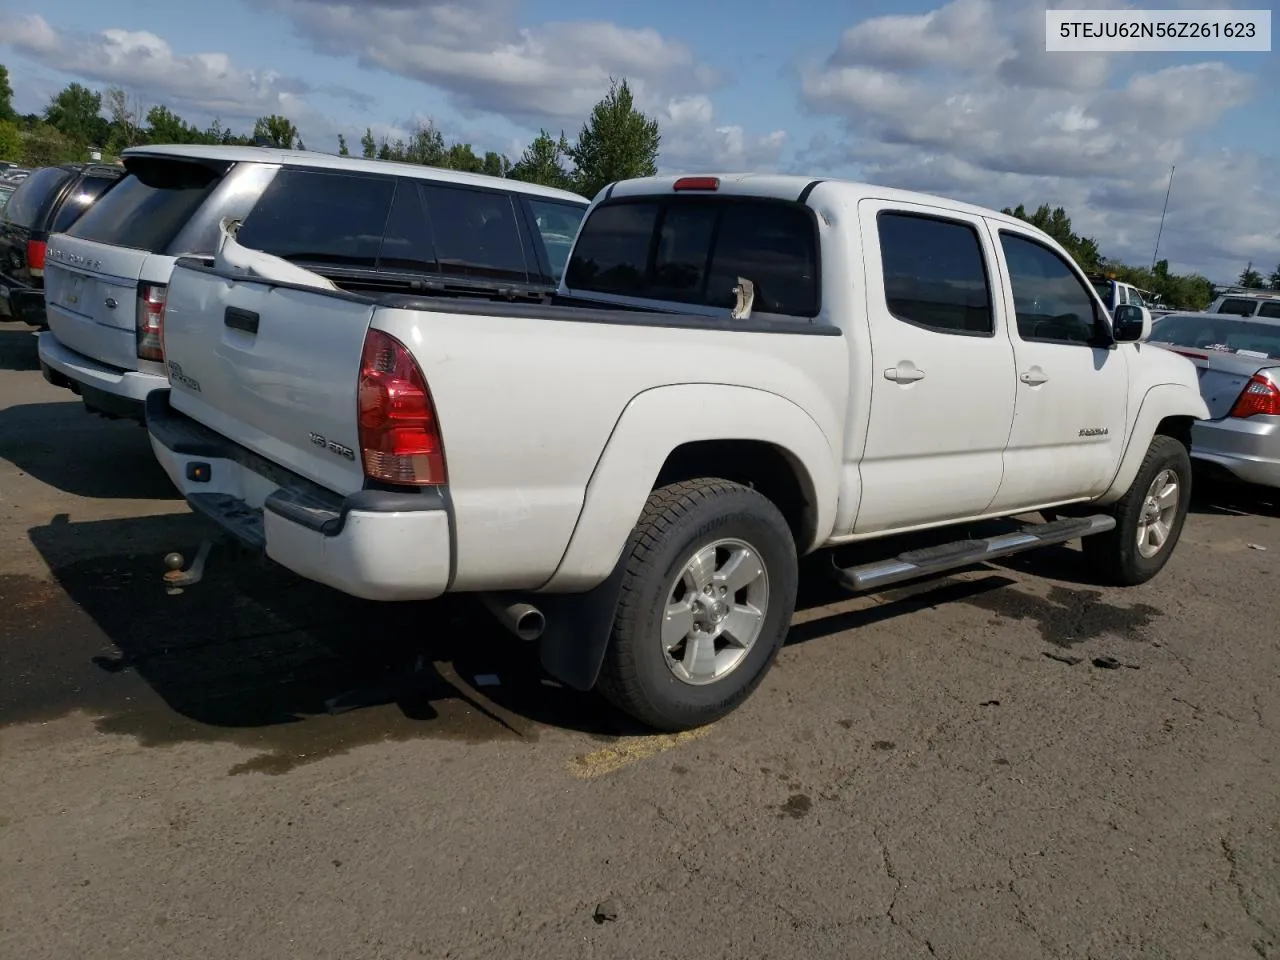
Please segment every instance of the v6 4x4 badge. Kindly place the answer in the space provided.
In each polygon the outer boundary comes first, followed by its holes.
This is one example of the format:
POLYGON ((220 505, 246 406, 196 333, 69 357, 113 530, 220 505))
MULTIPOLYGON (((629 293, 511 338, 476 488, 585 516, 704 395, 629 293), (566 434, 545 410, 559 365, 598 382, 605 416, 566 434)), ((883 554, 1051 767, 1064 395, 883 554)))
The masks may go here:
POLYGON ((349 447, 327 439, 323 435, 313 432, 309 434, 310 442, 314 445, 324 448, 350 461, 354 461, 355 458, 353 449, 349 447))

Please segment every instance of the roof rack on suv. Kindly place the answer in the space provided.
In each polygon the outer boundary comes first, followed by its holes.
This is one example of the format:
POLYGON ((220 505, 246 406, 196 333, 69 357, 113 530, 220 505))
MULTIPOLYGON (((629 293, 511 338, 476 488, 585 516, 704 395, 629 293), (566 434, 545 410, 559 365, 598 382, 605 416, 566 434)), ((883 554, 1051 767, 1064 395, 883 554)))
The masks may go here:
POLYGON ((1280 292, 1266 290, 1259 288, 1252 288, 1240 286, 1233 286, 1224 288, 1218 288, 1215 294, 1219 297, 1226 296, 1233 296, 1256 297, 1266 299, 1280 299, 1280 292))

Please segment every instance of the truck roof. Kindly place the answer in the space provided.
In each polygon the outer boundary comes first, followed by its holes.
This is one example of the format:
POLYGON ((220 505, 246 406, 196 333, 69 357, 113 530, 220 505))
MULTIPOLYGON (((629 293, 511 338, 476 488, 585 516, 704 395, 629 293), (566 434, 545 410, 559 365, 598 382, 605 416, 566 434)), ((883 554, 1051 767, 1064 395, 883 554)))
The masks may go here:
POLYGON ((718 178, 719 185, 715 192, 722 195, 748 196, 796 200, 821 184, 841 191, 849 200, 874 199, 934 206, 998 220, 1036 231, 1033 225, 995 210, 961 202, 948 198, 842 178, 776 174, 726 173, 705 173, 658 176, 621 181, 605 189, 600 196, 621 197, 670 193, 678 180, 694 177, 718 178))
POLYGON ((155 156, 236 162, 257 162, 385 174, 392 173, 401 176, 488 187, 499 185, 509 191, 586 205, 587 199, 571 192, 517 180, 404 162, 365 159, 361 157, 346 157, 314 151, 248 146, 161 144, 131 147, 121 153, 122 161, 137 156, 155 156))

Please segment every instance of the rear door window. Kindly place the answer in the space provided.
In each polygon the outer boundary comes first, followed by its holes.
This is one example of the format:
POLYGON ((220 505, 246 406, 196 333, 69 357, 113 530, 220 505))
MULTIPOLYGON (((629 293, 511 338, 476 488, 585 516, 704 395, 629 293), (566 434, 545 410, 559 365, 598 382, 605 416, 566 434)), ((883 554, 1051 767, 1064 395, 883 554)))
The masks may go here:
POLYGON ((1261 317, 1272 318, 1280 318, 1280 302, 1265 302, 1259 306, 1257 315, 1261 317))
POLYGON ((396 179, 384 176, 309 170, 283 169, 276 176, 238 230, 237 239, 240 244, 301 264, 373 269, 376 265, 396 187, 396 179))
POLYGON ((50 233, 63 233, 73 224, 113 185, 121 178, 117 176, 89 176, 82 179, 60 205, 49 229, 50 233))
POLYGON ((881 212, 877 219, 883 269, 886 304, 895 318, 940 333, 969 335, 991 335, 995 330, 985 258, 977 232, 972 224, 907 213, 881 212))
POLYGON ((423 182, 420 187, 432 233, 436 257, 441 273, 452 276, 527 282, 529 270, 515 206, 510 194, 423 182))
POLYGON ((35 171, 22 182, 10 198, 4 212, 5 219, 15 226, 31 229, 54 194, 59 190, 75 175, 73 171, 58 167, 50 167, 35 171))
POLYGON ((163 254, 176 236, 220 182, 224 168, 212 168, 196 163, 148 157, 131 159, 125 163, 129 174, 96 202, 66 231, 67 235, 94 242, 163 254))
POLYGON ((735 303, 739 277, 752 281, 755 289, 755 308, 758 312, 810 318, 819 312, 818 246, 816 228, 811 212, 801 204, 767 200, 741 199, 682 198, 666 200, 620 201, 599 205, 583 226, 566 273, 566 284, 575 291, 619 294, 641 298, 729 308, 735 303))

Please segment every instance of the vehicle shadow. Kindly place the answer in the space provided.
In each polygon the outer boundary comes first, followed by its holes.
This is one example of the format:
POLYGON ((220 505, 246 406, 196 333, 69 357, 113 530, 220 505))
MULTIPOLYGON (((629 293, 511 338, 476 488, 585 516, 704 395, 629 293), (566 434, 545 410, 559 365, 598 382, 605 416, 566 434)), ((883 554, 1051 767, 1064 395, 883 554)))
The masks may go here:
POLYGON ((27 612, 19 629, 1 629, 26 680, 0 701, 0 725, 46 719, 79 710, 95 717, 99 730, 132 735, 148 746, 190 741, 227 741, 254 748, 259 756, 234 769, 275 773, 367 743, 433 737, 473 742, 498 739, 535 740, 543 727, 562 727, 606 739, 641 731, 596 698, 555 684, 541 671, 535 647, 513 638, 470 596, 450 597, 426 603, 381 604, 350 598, 217 542, 209 555, 203 579, 171 596, 163 583, 165 553, 177 549, 190 564, 202 539, 217 537, 214 529, 196 515, 181 515, 74 523, 60 517, 28 534, 53 573, 54 584, 12 583, 0 590, 0 602, 27 612))
POLYGON ((1219 471, 1202 468, 1197 471, 1193 481, 1190 512, 1205 515, 1232 516, 1260 516, 1280 519, 1280 489, 1246 484, 1219 471))
POLYGON ((176 500, 182 498, 154 457, 146 430, 133 421, 110 421, 88 413, 78 400, 74 402, 52 402, 24 404, 0 410, 0 457, 44 484, 75 496, 97 499, 176 500))
POLYGON ((9 371, 31 371, 40 369, 35 330, 24 323, 18 322, 7 322, 0 319, 0 370, 9 371))

